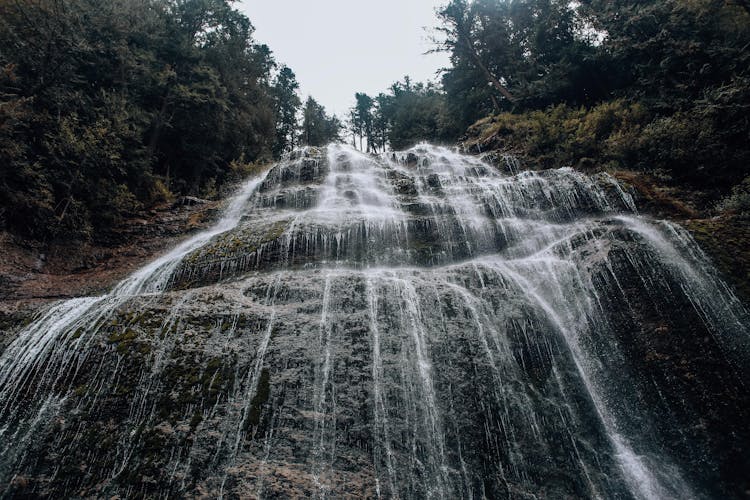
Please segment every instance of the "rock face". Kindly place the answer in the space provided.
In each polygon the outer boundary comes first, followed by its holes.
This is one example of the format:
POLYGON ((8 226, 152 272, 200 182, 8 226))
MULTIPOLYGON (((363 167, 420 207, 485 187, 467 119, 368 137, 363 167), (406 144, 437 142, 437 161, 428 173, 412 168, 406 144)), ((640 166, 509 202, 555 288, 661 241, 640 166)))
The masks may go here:
POLYGON ((588 177, 568 169, 504 175, 477 159, 424 145, 400 155, 401 159, 368 157, 342 146, 302 150, 243 188, 220 222, 129 277, 107 295, 59 302, 26 324, 10 327, 3 336, 12 339, 0 357, 0 485, 6 496, 290 498, 304 496, 339 498, 742 498, 748 485, 748 314, 684 230, 637 214, 631 197, 607 174, 588 177))
POLYGON ((0 322, 12 321, 11 316, 22 314, 24 310, 42 303, 80 296, 102 293, 162 252, 165 246, 176 244, 188 234, 204 229, 212 223, 219 211, 217 202, 200 204, 162 204, 154 209, 133 214, 105 234, 99 234, 98 241, 89 243, 77 241, 35 242, 0 231, 0 322))

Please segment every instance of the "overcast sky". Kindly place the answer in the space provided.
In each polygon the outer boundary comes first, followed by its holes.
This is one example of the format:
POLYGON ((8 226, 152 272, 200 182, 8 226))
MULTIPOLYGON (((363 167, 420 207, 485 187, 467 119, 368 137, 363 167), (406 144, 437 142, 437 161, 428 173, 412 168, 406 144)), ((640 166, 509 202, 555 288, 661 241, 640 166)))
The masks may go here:
POLYGON ((415 81, 436 80, 436 71, 448 65, 447 54, 423 54, 431 48, 430 29, 437 25, 435 9, 448 0, 315 0, 242 0, 238 6, 250 19, 256 29, 255 41, 268 44, 274 53, 276 61, 287 65, 294 71, 301 86, 302 99, 310 94, 330 111, 342 117, 353 103, 355 92, 365 92, 372 95, 385 91, 393 83, 408 74, 415 81))

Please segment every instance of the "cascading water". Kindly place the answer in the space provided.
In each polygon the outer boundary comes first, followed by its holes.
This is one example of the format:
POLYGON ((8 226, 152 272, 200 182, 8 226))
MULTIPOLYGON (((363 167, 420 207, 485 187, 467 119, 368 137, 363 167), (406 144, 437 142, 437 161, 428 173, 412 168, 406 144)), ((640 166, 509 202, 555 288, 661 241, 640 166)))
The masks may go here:
POLYGON ((748 403, 748 314, 686 232, 674 225, 638 215, 632 197, 609 175, 586 176, 570 169, 518 173, 518 164, 506 157, 508 176, 479 159, 423 144, 406 153, 369 156, 343 146, 298 151, 259 179, 247 182, 215 227, 195 236, 118 285, 105 297, 73 299, 53 306, 16 332, 0 357, 0 481, 6 495, 164 497, 183 496, 285 498, 297 496, 411 498, 686 498, 740 497, 747 487, 748 403))

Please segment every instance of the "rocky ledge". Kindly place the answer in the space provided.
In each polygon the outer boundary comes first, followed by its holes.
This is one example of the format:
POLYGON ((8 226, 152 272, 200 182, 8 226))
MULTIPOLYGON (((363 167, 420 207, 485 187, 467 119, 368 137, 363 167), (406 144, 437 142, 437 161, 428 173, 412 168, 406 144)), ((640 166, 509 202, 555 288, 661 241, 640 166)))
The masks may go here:
POLYGON ((18 237, 5 232, 0 232, 0 300, 0 323, 17 323, 16 318, 46 302, 80 296, 100 294, 111 288, 117 282, 177 242, 191 234, 208 226, 218 213, 221 202, 185 198, 183 203, 166 204, 135 214, 95 243, 83 243, 59 242, 43 243, 18 237))

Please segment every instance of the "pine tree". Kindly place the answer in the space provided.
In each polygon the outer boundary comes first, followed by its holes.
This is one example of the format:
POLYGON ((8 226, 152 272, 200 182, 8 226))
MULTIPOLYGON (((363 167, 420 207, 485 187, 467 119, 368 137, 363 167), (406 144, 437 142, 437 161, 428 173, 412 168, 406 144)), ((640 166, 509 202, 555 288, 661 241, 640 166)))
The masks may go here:
POLYGON ((274 149, 275 154, 279 155, 292 150, 295 146, 298 128, 298 114, 301 104, 298 94, 299 86, 294 73, 291 69, 286 66, 282 66, 277 75, 273 85, 274 104, 274 108, 276 116, 276 126, 277 134, 274 149))
POLYGON ((340 141, 340 134, 342 126, 339 120, 334 116, 329 116, 326 112, 324 107, 315 101, 312 97, 308 97, 303 108, 303 122, 301 130, 300 140, 303 144, 311 146, 323 146, 329 143, 340 141))

